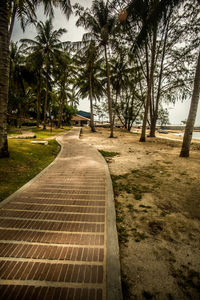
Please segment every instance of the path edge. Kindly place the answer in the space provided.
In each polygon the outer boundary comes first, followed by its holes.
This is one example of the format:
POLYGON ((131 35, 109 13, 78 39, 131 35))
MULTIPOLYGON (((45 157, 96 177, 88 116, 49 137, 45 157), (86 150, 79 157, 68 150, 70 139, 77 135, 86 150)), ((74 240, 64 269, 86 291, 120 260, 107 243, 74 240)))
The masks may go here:
MULTIPOLYGON (((63 136, 61 135, 60 135, 56 137, 56 140, 60 146, 61 147, 60 150, 58 154, 52 162, 40 172, 34 177, 31 180, 24 184, 24 185, 14 192, 9 196, 2 201, 0 203, 0 208, 1 208, 8 203, 14 198, 18 196, 22 192, 32 184, 49 168, 53 165, 55 164, 55 163, 62 153, 63 149, 63 145, 62 144, 59 140, 59 137, 63 136)), ((68 134, 71 130, 69 130, 69 131, 64 134, 68 134)))
POLYGON ((97 149, 96 150, 103 159, 106 174, 107 186, 107 195, 108 199, 107 210, 107 248, 106 263, 107 269, 106 274, 107 278, 106 282, 107 286, 106 291, 107 289, 107 300, 121 300, 123 299, 122 295, 121 276, 120 258, 119 249, 119 245, 117 229, 116 224, 116 213, 114 199, 113 187, 108 165, 104 158, 97 149))
POLYGON ((92 145, 80 139, 82 142, 87 144, 95 150, 103 162, 106 176, 107 186, 107 197, 108 201, 107 206, 107 242, 106 247, 107 251, 106 258, 106 300, 123 300, 122 292, 121 275, 120 258, 119 249, 119 245, 117 229, 116 224, 116 213, 114 199, 113 187, 108 165, 105 159, 96 148, 92 145))

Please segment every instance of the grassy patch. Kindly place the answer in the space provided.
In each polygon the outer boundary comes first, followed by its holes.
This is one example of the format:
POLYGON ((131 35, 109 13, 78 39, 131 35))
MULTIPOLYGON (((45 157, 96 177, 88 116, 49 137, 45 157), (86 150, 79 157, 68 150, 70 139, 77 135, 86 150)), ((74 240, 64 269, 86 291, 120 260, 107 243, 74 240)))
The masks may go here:
POLYGON ((22 127, 21 131, 18 129, 14 128, 10 128, 8 131, 8 136, 11 135, 18 135, 23 134, 23 132, 31 132, 35 134, 37 139, 45 139, 59 134, 60 133, 72 129, 69 127, 65 127, 57 129, 58 128, 52 128, 52 132, 50 128, 48 128, 45 130, 44 130, 41 128, 36 128, 38 127, 33 128, 27 127, 22 127))
POLYGON ((135 242, 138 242, 136 243, 140 242, 148 237, 145 233, 140 232, 136 231, 138 230, 132 229, 133 235, 135 242))
POLYGON ((59 152, 60 147, 56 141, 54 140, 49 141, 48 145, 35 144, 31 144, 29 140, 15 139, 11 139, 13 140, 8 140, 9 146, 10 157, 0 159, 0 183, 1 181, 0 190, 0 201, 7 197, 27 182, 43 169, 51 163, 59 152))
POLYGON ((117 152, 111 152, 102 150, 98 150, 101 154, 102 156, 107 157, 114 157, 115 156, 120 154, 117 152))
POLYGON ((128 236, 129 238, 129 235, 127 231, 126 227, 118 223, 117 226, 118 234, 119 242, 125 244, 129 241, 128 236))
POLYGON ((188 266, 181 265, 181 268, 177 269, 174 269, 172 266, 172 275, 175 279, 176 278, 178 284, 185 294, 190 298, 191 298, 192 294, 190 294, 190 290, 191 292, 192 290, 196 292, 196 294, 199 294, 200 290, 200 273, 196 272, 195 270, 191 269, 190 270, 188 266))
POLYGON ((131 173, 135 175, 136 178, 142 177, 146 178, 144 177, 152 179, 155 177, 152 173, 148 172, 150 171, 146 172, 136 169, 132 169, 134 170, 131 170, 131 173))
POLYGON ((130 210, 128 211, 134 211, 134 207, 133 204, 129 203, 126 207, 130 210))
POLYGON ((58 129, 54 128, 53 127, 52 132, 50 129, 46 130, 44 130, 40 128, 37 128, 30 130, 35 133, 37 138, 39 139, 48 138, 59 134, 59 133, 72 129, 69 127, 65 127, 63 128, 58 129))
POLYGON ((137 200, 141 200, 142 198, 142 193, 144 193, 149 192, 149 188, 145 185, 139 185, 141 184, 135 185, 133 184, 128 180, 124 183, 120 181, 119 183, 117 178, 117 180, 112 177, 113 181, 113 186, 115 195, 118 196, 120 193, 125 192, 128 194, 133 194, 136 201, 137 200))
POLYGON ((140 205, 139 206, 139 207, 144 208, 148 208, 149 209, 153 207, 151 206, 146 206, 142 204, 140 205))

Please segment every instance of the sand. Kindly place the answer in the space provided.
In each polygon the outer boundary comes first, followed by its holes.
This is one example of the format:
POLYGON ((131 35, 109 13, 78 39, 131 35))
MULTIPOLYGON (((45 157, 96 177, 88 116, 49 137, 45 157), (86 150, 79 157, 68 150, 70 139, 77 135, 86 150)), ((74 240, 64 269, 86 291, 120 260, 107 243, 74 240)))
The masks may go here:
POLYGON ((167 139, 156 138, 148 138, 146 143, 139 143, 139 134, 129 133, 119 129, 115 133, 116 138, 109 139, 109 129, 98 128, 96 133, 91 133, 89 129, 84 128, 81 138, 98 149, 118 153, 115 157, 106 158, 113 178, 115 194, 115 201, 117 216, 117 222, 120 244, 120 254, 124 299, 199 299, 200 295, 200 147, 199 143, 193 145, 189 158, 179 158, 181 143, 167 139))

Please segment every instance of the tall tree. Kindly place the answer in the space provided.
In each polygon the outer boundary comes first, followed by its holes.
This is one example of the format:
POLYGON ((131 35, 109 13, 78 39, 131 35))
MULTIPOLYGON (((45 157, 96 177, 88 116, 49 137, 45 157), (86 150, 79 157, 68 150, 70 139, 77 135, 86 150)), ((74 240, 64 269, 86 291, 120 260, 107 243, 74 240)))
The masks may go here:
MULTIPOLYGON (((21 129, 22 117, 25 117, 25 112, 27 112, 29 108, 28 101, 25 101, 28 99, 31 94, 33 95, 33 92, 30 85, 33 83, 34 79, 31 75, 26 67, 25 63, 25 58, 22 54, 22 52, 19 47, 18 49, 17 43, 15 43, 11 42, 10 49, 10 70, 9 93, 9 100, 8 107, 9 105, 11 111, 14 110, 17 112, 19 126, 21 129), (32 77, 32 82, 29 82, 30 77, 32 77), (28 81, 25 80, 27 79, 28 81)), ((33 102, 34 97, 33 97, 32 102, 33 102)))
MULTIPOLYGON (((195 119, 196 117, 199 99, 200 87, 200 59, 198 56, 198 61, 197 63, 194 81, 193 93, 192 96, 190 109, 188 119, 186 125, 184 137, 181 151, 180 156, 183 157, 188 157, 189 155, 190 145, 192 137, 192 133, 194 128, 195 119)), ((149 27, 153 26, 154 22, 155 19, 159 20, 164 16, 165 18, 166 13, 169 8, 173 9, 180 4, 181 4, 188 1, 175 0, 160 0, 162 1, 157 1, 157 4, 152 11, 149 16, 148 21, 148 27, 149 27)), ((200 0, 194 0, 190 3, 188 2, 189 10, 190 8, 191 14, 193 8, 192 4, 196 5, 197 3, 200 4, 200 0)), ((145 24, 139 36, 141 39, 143 31, 147 31, 147 25, 145 24)))
POLYGON ((180 157, 189 157, 190 146, 195 123, 198 106, 200 94, 200 52, 199 52, 196 70, 195 75, 193 92, 191 102, 190 109, 186 125, 183 141, 182 148, 180 153, 180 157))
POLYGON ((79 93, 83 99, 86 95, 89 99, 90 103, 90 110, 91 116, 90 123, 91 131, 95 133, 94 116, 93 107, 94 103, 94 99, 99 99, 103 94, 105 92, 102 86, 101 81, 102 73, 101 75, 102 63, 102 58, 99 59, 99 53, 98 48, 95 43, 96 42, 92 40, 86 43, 80 43, 84 46, 78 50, 77 62, 79 66, 82 66, 79 70, 79 74, 77 78, 77 83, 76 85, 78 89, 78 95, 79 93))
POLYGON ((84 48, 81 54, 76 61, 79 62, 79 70, 77 78, 77 82, 75 86, 78 90, 77 95, 80 95, 83 99, 88 97, 90 102, 90 108, 91 118, 90 123, 91 131, 95 133, 94 116, 94 100, 99 100, 105 94, 105 90, 102 86, 102 58, 98 59, 98 52, 94 42, 92 40, 89 45, 84 48))
POLYGON ((68 44, 63 45, 63 51, 57 60, 56 66, 53 73, 54 79, 55 84, 58 96, 59 102, 58 120, 57 127, 60 128, 63 118, 63 112, 64 108, 67 103, 67 98, 70 102, 71 98, 72 90, 71 88, 74 82, 75 66, 73 63, 70 53, 71 47, 70 48, 70 43, 66 43, 68 44))
POLYGON ((23 39, 21 40, 24 45, 27 51, 30 51, 36 55, 42 57, 43 65, 45 69, 45 73, 46 81, 45 85, 46 89, 45 99, 44 106, 44 122, 43 129, 46 129, 47 111, 48 99, 49 93, 49 89, 50 75, 52 71, 52 67, 53 67, 61 54, 63 44, 60 40, 61 35, 67 31, 61 28, 58 30, 53 30, 53 24, 51 18, 44 23, 42 22, 37 23, 36 29, 37 31, 37 35, 34 40, 28 39, 23 39))
POLYGON ((84 8, 78 5, 75 6, 76 10, 76 14, 79 18, 77 22, 77 26, 83 26, 85 29, 91 31, 83 37, 88 39, 90 37, 92 39, 97 41, 100 47, 103 47, 106 65, 107 85, 107 92, 108 106, 110 126, 110 137, 113 138, 113 133, 114 125, 113 127, 112 106, 111 90, 110 81, 110 67, 108 55, 108 48, 110 44, 110 40, 115 28, 115 16, 112 14, 113 10, 113 6, 108 1, 100 0, 93 0, 91 10, 88 9, 84 10, 84 8))
POLYGON ((23 19, 25 15, 30 21, 30 16, 35 13, 36 6, 40 4, 40 3, 44 3, 45 14, 53 15, 53 6, 59 6, 68 18, 71 12, 71 7, 70 0, 36 0, 32 1, 26 0, 17 1, 13 0, 1 0, 0 3, 0 67, 0 157, 9 157, 7 138, 7 113, 8 97, 9 75, 9 42, 11 35, 16 15, 18 16, 19 20, 21 20, 22 27, 24 27, 23 19), (19 7, 19 3, 21 8, 22 14, 17 14, 19 7))
POLYGON ((7 0, 2 0, 0 3, 0 157, 8 157, 9 155, 8 149, 7 134, 7 114, 8 96, 9 74, 9 45, 8 28, 9 20, 7 4, 7 0))
MULTIPOLYGON (((43 69, 43 58, 40 54, 40 53, 35 52, 29 53, 28 51, 28 56, 26 56, 26 64, 29 70, 33 72, 36 83, 35 85, 35 89, 37 96, 36 111, 37 109, 37 127, 39 128, 41 121, 41 106, 42 100, 41 102, 42 93, 42 89, 44 89, 44 81, 45 81, 43 69)), ((22 47, 24 47, 23 45, 22 43, 22 47)))

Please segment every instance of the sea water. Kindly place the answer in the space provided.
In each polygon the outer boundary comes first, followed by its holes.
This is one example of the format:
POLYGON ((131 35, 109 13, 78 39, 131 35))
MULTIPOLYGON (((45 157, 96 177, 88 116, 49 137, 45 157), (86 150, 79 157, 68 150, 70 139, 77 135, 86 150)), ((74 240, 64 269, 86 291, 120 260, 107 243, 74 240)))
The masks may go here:
MULTIPOLYGON (((200 140, 200 132, 193 132, 192 138, 195 139, 196 139, 200 140)), ((183 136, 185 134, 183 133, 174 133, 173 135, 179 136, 183 136)))

